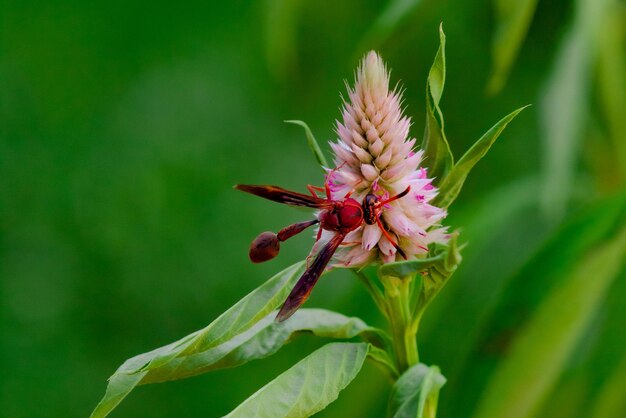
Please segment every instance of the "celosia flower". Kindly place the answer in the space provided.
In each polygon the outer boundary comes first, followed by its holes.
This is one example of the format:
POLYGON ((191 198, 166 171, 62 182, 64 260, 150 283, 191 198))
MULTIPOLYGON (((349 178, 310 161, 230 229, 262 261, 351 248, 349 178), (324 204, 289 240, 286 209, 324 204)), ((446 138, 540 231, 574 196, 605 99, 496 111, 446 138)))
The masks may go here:
MULTIPOLYGON (((433 185, 426 168, 420 166, 423 158, 423 151, 414 151, 415 139, 409 137, 410 118, 403 115, 401 107, 401 94, 397 89, 389 90, 389 74, 380 56, 372 51, 365 56, 357 72, 354 90, 347 86, 349 100, 344 102, 341 122, 337 121, 338 141, 330 144, 335 154, 334 161, 336 168, 328 172, 327 179, 333 199, 341 200, 349 193, 360 203, 369 192, 384 198, 398 194, 410 186, 409 194, 384 206, 381 220, 384 226, 409 259, 419 257, 428 252, 428 245, 433 242, 447 243, 446 229, 439 226, 439 221, 446 216, 446 211, 428 203, 436 196, 438 191, 433 185)), ((335 256, 335 265, 358 267, 378 259, 385 263, 401 259, 394 245, 387 239, 378 225, 364 224, 347 235, 341 250, 335 256)))

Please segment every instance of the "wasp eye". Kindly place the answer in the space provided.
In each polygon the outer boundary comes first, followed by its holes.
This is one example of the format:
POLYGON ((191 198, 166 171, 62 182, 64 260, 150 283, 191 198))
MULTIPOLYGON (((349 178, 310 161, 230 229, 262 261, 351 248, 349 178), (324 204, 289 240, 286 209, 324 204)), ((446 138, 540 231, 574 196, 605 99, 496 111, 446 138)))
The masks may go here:
POLYGON ((275 233, 268 231, 262 233, 253 240, 250 246, 249 255, 250 260, 255 263, 260 263, 272 259, 278 255, 280 248, 279 239, 275 233))

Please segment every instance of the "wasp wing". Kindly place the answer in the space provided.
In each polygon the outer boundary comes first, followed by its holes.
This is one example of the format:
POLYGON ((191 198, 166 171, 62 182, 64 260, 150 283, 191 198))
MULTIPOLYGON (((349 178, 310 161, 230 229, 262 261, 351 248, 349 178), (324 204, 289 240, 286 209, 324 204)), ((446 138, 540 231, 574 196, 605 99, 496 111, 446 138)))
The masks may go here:
POLYGON ((313 261, 308 267, 296 284, 287 298, 276 317, 276 321, 281 322, 289 318, 306 300, 309 296, 314 286, 326 267, 335 252, 345 237, 345 235, 338 233, 330 239, 318 253, 313 261))
POLYGON ((267 185, 245 185, 237 184, 234 188, 276 202, 294 206, 304 206, 313 208, 326 209, 330 208, 334 205, 326 199, 321 198, 292 191, 277 186, 267 185))

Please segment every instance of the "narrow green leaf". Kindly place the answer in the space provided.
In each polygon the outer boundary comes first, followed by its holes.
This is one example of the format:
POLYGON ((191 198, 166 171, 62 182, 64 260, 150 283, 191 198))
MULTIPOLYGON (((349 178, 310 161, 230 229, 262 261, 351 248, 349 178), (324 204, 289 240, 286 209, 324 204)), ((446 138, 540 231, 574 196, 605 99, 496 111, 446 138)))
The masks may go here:
POLYGON ((624 348, 624 338, 626 331, 626 268, 623 268, 619 276, 615 278, 596 316, 569 360, 563 373, 549 396, 549 400, 541 409, 540 418, 578 418, 582 417, 599 418, 623 418, 626 410, 626 355, 624 348))
POLYGON ((565 36, 559 49, 541 101, 541 125, 543 133, 544 178, 541 199, 543 209, 546 215, 553 220, 559 220, 565 212, 572 189, 589 111, 592 67, 596 56, 596 37, 604 30, 603 25, 610 0, 579 0, 575 3, 575 14, 572 26, 565 36))
POLYGON ((441 387, 445 384, 446 380, 437 366, 433 366, 429 367, 423 364, 419 363, 409 369, 397 380, 392 389, 389 405, 388 417, 397 418, 435 418, 439 391, 441 387))
POLYGON ((506 116, 497 123, 478 140, 463 156, 439 185, 439 193, 435 200, 434 205, 441 207, 448 207, 457 197, 469 173, 475 165, 488 151, 509 123, 523 110, 530 105, 518 109, 506 116))
POLYGON ((603 386, 592 407, 590 417, 597 418, 623 418, 626 407, 626 398, 623 393, 626 393, 626 355, 614 369, 613 373, 608 377, 606 382, 603 386))
POLYGON ((432 100, 439 118, 441 114, 439 107, 439 103, 442 96, 445 83, 446 71, 445 49, 446 37, 443 28, 443 24, 440 24, 439 28, 440 44, 429 72, 427 83, 427 88, 432 98, 432 100))
POLYGON ((422 277, 422 284, 420 291, 418 302, 415 307, 416 311, 414 315, 418 317, 423 313, 426 308, 445 286, 458 267, 462 260, 458 243, 458 234, 454 233, 449 241, 447 246, 441 246, 436 249, 437 255, 441 255, 442 259, 438 262, 433 264, 422 277))
POLYGON ((442 25, 440 25, 440 45, 429 73, 426 89, 426 113, 425 130, 423 140, 421 147, 425 154, 425 158, 424 162, 428 167, 430 177, 438 178, 441 182, 453 166, 454 160, 444 130, 444 118, 439 104, 444 90, 446 72, 445 55, 445 35, 443 31, 442 25))
POLYGON ((456 270, 461 262, 462 258, 460 251, 466 246, 464 245, 459 246, 458 241, 458 231, 452 234, 447 246, 442 247, 441 250, 446 256, 444 260, 443 268, 438 269, 443 273, 450 274, 456 270))
POLYGON ((541 195, 542 210, 553 220, 557 220, 563 215, 571 190, 573 177, 582 139, 588 105, 589 71, 589 54, 584 45, 584 40, 580 33, 572 31, 567 35, 559 52, 541 103, 541 122, 543 143, 544 179, 541 195))
POLYGON ((490 94, 494 94, 498 93, 506 82, 512 66, 517 56, 533 18, 536 7, 537 0, 494 0, 493 4, 495 9, 497 25, 492 45, 492 54, 493 64, 491 76, 487 89, 490 94))
POLYGON ((308 145, 315 157, 318 163, 322 168, 329 167, 324 155, 321 149, 312 132, 306 123, 302 121, 298 120, 286 120, 285 123, 288 123, 298 125, 304 128, 307 140, 308 145))
POLYGON ((536 212, 538 183, 537 177, 519 179, 492 191, 486 192, 460 211, 455 211, 449 223, 464 226, 461 234, 462 240, 470 244, 463 251, 463 268, 459 269, 454 280, 448 282, 446 291, 439 297, 437 303, 428 307, 428 320, 423 322, 420 327, 420 334, 430 347, 438 347, 438 361, 442 364, 446 364, 447 375, 451 380, 461 365, 471 360, 467 357, 479 336, 478 331, 484 328, 486 319, 494 308, 499 295, 522 263, 527 260, 544 238, 547 231, 528 233, 524 239, 523 249, 512 251, 509 245, 501 246, 495 241, 506 236, 514 229, 520 231, 519 222, 530 222, 536 212), (496 268, 493 263, 485 263, 485 259, 498 259, 496 268), (455 345, 446 344, 450 338, 455 338, 455 345), (503 263, 503 257, 508 254, 512 257, 503 263), (494 247, 500 252, 496 255, 493 251, 494 247), (476 298, 469 295, 481 295, 476 298))
POLYGON ((289 417, 296 418, 308 417, 323 409, 337 398, 339 394, 357 375, 361 369, 369 350, 369 345, 365 343, 332 343, 326 345, 314 352, 280 375, 246 400, 225 417, 234 418, 248 418, 252 417, 283 418, 289 417))
POLYGON ((626 37, 626 25, 624 21, 623 5, 617 1, 613 1, 602 25, 602 30, 597 44, 599 49, 598 76, 598 90, 607 124, 609 135, 612 142, 612 158, 609 162, 610 168, 608 174, 618 178, 612 178, 614 184, 623 184, 626 179, 626 131, 626 118, 623 117, 623 113, 626 108, 626 64, 626 49, 623 42, 626 37))
POLYGON ((435 246, 432 257, 420 259, 398 261, 381 265, 378 269, 378 277, 393 277, 402 278, 421 273, 425 274, 434 268, 443 273, 449 273, 453 272, 461 261, 460 249, 458 246, 458 233, 452 234, 448 245, 439 245, 435 246))
MULTIPOLYGON (((518 261, 527 260, 522 266, 499 266, 498 254, 482 253, 483 263, 487 260, 495 264, 496 271, 492 273, 487 270, 488 284, 482 283, 482 269, 476 277, 463 277, 482 285, 457 289, 457 295, 450 304, 443 307, 438 303, 430 307, 428 317, 432 317, 433 309, 443 312, 455 312, 456 316, 468 317, 478 325, 464 326, 467 321, 439 320, 436 324, 424 323, 439 328, 438 332, 427 335, 430 347, 438 347, 434 334, 443 334, 438 343, 445 344, 452 339, 457 340, 460 333, 465 337, 453 346, 463 354, 452 356, 444 350, 439 354, 448 359, 445 365, 453 367, 446 373, 451 381, 464 382, 463 388, 454 389, 454 403, 446 403, 446 413, 452 416, 464 416, 474 409, 479 398, 507 348, 530 316, 553 290, 563 285, 574 265, 590 251, 613 234, 616 229, 626 224, 626 193, 616 196, 602 200, 572 218, 546 239, 543 232, 539 233, 542 244, 525 253, 531 257, 523 257, 518 261), (476 300, 485 304, 484 310, 469 309, 462 303, 468 299, 476 300), (498 269, 503 269, 504 276, 497 274, 498 269)), ((500 245, 513 245, 514 250, 520 245, 511 243, 509 234, 497 235, 501 241, 500 245)), ((465 264, 464 275, 474 274, 466 269, 478 266, 465 264)), ((533 212, 525 212, 524 215, 534 218, 533 212)), ((455 279, 451 284, 457 286, 460 281, 455 279)), ((539 228, 528 232, 535 235, 539 228)), ((449 290, 442 297, 451 296, 449 290)))
POLYGON ((615 238, 597 247, 585 255, 577 264, 567 279, 552 291, 532 314, 514 342, 508 354, 496 371, 484 392, 474 416, 478 418, 493 418, 505 416, 512 418, 529 418, 535 415, 558 379, 567 361, 596 314, 604 299, 609 287, 623 266, 626 255, 626 228, 622 228, 615 238))
POLYGON ((388 351, 379 348, 373 345, 370 345, 368 356, 374 363, 379 365, 385 373, 387 373, 393 382, 398 378, 398 372, 395 363, 389 354, 393 348, 389 346, 388 351))
POLYGON ((205 328, 189 335, 176 342, 132 358, 123 363, 110 379, 105 395, 92 413, 92 417, 103 417, 107 415, 153 370, 166 365, 176 358, 187 356, 197 353, 208 351, 244 333, 260 321, 265 318, 282 303, 303 271, 305 263, 299 262, 277 274, 245 297, 205 328))
POLYGON ((378 271, 378 276, 391 276, 400 278, 415 275, 415 274, 425 272, 436 264, 442 263, 446 257, 446 253, 441 253, 429 258, 410 260, 394 262, 381 265, 378 271))

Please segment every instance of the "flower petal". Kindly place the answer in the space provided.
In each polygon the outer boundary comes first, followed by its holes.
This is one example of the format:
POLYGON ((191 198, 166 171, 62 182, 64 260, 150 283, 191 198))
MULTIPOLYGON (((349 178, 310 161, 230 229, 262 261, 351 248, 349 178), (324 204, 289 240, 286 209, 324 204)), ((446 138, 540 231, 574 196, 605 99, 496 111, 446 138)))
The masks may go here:
POLYGON ((381 237, 382 233, 381 229, 376 225, 365 225, 363 228, 362 245, 363 249, 368 251, 375 247, 381 237))

